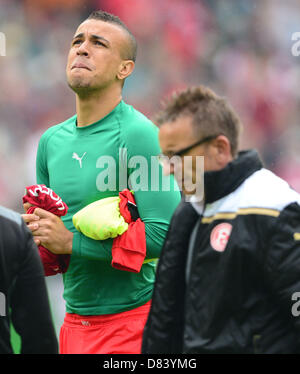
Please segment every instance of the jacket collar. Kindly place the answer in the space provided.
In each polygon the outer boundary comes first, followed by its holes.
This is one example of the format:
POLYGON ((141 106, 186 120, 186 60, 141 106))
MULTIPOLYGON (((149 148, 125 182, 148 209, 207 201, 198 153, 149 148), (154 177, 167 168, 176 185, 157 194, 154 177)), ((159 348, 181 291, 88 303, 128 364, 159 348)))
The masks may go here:
POLYGON ((205 203, 211 203, 218 200, 234 191, 237 188, 252 174, 263 167, 263 165, 256 150, 253 149, 239 152, 238 157, 231 162, 224 168, 218 171, 210 171, 204 173, 204 185, 205 203))

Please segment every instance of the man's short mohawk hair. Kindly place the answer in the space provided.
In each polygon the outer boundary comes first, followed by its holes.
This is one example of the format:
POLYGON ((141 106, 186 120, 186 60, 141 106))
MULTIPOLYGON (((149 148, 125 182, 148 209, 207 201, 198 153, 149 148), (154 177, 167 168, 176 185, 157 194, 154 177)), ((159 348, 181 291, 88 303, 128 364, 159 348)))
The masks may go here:
POLYGON ((105 22, 115 23, 118 24, 123 27, 127 28, 125 24, 123 23, 119 17, 110 13, 100 10, 95 10, 97 11, 93 11, 89 16, 88 19, 97 19, 101 20, 105 22))
POLYGON ((119 26, 125 30, 128 34, 130 42, 130 51, 128 51, 128 58, 126 58, 135 62, 136 61, 137 49, 137 44, 136 40, 134 36, 122 20, 117 16, 102 10, 97 10, 95 11, 94 11, 89 15, 87 19, 93 19, 118 25, 119 26))

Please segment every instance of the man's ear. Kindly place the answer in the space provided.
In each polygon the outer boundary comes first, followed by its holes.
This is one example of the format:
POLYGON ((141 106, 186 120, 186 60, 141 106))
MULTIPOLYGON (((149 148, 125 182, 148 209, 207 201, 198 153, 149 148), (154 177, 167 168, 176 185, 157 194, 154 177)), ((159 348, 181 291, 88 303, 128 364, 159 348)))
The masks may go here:
POLYGON ((226 165, 227 163, 231 162, 233 158, 232 156, 231 145, 229 140, 226 136, 222 135, 220 135, 214 140, 214 144, 216 148, 217 152, 217 160, 220 165, 222 164, 226 165))
POLYGON ((133 72, 135 65, 134 61, 130 60, 124 60, 120 65, 119 70, 117 74, 117 78, 120 80, 122 80, 128 77, 133 72))

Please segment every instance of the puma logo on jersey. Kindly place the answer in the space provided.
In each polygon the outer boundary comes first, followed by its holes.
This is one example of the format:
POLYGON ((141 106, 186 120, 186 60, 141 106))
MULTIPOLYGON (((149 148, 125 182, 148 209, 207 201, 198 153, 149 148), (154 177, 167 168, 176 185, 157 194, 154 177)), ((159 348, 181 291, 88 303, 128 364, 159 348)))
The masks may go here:
POLYGON ((78 160, 80 165, 80 168, 82 168, 82 160, 84 157, 86 153, 86 151, 80 158, 76 152, 73 152, 72 158, 78 160))

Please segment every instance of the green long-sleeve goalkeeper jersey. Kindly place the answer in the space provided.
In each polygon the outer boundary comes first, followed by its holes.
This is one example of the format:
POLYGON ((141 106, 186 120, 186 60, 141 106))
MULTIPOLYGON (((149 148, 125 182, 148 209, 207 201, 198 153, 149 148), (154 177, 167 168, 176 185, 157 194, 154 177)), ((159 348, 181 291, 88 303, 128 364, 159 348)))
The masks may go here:
POLYGON ((143 115, 122 100, 112 112, 98 122, 85 127, 76 127, 76 115, 60 124, 51 127, 41 136, 37 156, 37 183, 44 184, 54 190, 69 207, 67 215, 62 218, 67 229, 74 233, 72 254, 69 269, 63 276, 64 284, 64 296, 67 312, 83 315, 98 315, 122 312, 139 306, 151 299, 156 267, 155 261, 143 265, 139 274, 114 269, 111 265, 112 255, 111 256, 112 239, 97 241, 84 236, 75 229, 72 222, 72 216, 82 208, 94 201, 111 196, 117 196, 119 192, 125 188, 133 189, 140 216, 145 224, 147 253, 146 258, 155 258, 159 256, 172 214, 180 201, 180 193, 173 177, 165 177, 155 156, 159 154, 158 129, 143 115))

